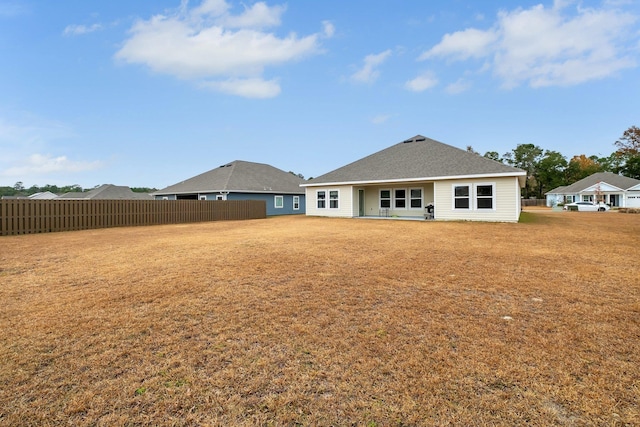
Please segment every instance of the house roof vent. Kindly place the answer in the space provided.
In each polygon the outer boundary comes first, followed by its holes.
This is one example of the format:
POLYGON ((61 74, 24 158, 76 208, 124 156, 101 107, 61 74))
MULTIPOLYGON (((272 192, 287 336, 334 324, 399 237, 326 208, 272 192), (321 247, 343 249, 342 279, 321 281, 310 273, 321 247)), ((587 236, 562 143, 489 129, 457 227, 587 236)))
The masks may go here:
POLYGON ((419 135, 412 138, 408 139, 402 142, 406 143, 419 142, 424 141, 427 139, 423 136, 419 135))

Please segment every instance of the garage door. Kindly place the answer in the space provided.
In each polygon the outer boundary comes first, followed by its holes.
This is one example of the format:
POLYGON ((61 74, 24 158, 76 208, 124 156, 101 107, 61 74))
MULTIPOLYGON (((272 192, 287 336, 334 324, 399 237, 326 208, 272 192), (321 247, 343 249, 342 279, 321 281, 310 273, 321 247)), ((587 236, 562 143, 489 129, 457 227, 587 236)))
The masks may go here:
POLYGON ((630 194, 628 195, 627 196, 627 200, 626 207, 631 207, 640 208, 640 194, 630 194))

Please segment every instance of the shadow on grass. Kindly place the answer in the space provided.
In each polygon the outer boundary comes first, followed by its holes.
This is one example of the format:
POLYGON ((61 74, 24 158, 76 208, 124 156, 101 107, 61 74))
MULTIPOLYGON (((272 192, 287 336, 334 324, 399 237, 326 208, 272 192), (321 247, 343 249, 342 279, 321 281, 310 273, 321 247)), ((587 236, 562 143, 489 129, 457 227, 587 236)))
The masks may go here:
POLYGON ((520 215, 519 221, 517 222, 524 224, 548 224, 553 222, 552 218, 546 215, 541 215, 537 213, 533 212, 529 212, 523 211, 520 215))

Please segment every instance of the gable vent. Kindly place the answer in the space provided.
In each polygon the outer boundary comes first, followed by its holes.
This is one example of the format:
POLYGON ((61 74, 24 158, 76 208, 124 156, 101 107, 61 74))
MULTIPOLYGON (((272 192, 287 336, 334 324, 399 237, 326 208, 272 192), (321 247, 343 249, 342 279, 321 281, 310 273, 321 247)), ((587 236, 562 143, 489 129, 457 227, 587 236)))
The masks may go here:
POLYGON ((405 140, 404 143, 408 143, 417 142, 425 141, 426 139, 425 137, 421 136, 416 136, 416 137, 405 140))

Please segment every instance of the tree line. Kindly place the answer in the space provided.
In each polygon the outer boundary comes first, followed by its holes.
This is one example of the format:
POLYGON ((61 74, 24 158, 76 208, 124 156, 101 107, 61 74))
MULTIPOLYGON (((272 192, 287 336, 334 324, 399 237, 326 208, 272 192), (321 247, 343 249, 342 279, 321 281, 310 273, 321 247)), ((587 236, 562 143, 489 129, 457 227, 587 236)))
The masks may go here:
MULTIPOLYGON (((48 191, 55 194, 59 195, 71 192, 87 192, 99 187, 99 185, 89 188, 83 188, 77 184, 66 186, 46 185, 42 186, 34 185, 28 188, 25 187, 21 181, 19 181, 13 186, 0 186, 0 197, 5 196, 17 196, 26 197, 34 194, 48 191)), ((146 193, 157 191, 157 188, 139 187, 131 187, 131 190, 135 192, 146 193)))
MULTIPOLYGON (((617 149, 610 155, 606 157, 576 155, 569 159, 556 151, 543 149, 533 144, 520 144, 514 149, 502 155, 494 151, 490 151, 484 154, 485 157, 525 170, 528 174, 522 196, 526 198, 544 198, 545 193, 557 187, 571 184, 597 172, 611 172, 640 180, 640 128, 631 125, 614 144, 617 149)), ((24 187, 22 182, 18 182, 12 187, 0 187, 0 196, 28 196, 36 193, 49 191, 55 194, 89 191, 97 186, 90 189, 84 189, 78 185, 74 185, 59 187, 55 185, 24 187)), ((150 193, 158 189, 143 187, 131 187, 134 192, 150 193)), ((467 151, 480 155, 471 146, 467 146, 467 151)), ((302 178, 303 175, 289 172, 302 178)))
MULTIPOLYGON (((551 150, 546 150, 534 144, 520 144, 514 149, 502 155, 494 151, 484 153, 485 157, 525 170, 528 174, 522 196, 526 198, 544 198, 545 193, 560 186, 565 186, 598 172, 611 172, 640 180, 640 128, 633 126, 628 129, 622 135, 614 144, 617 149, 610 155, 606 157, 576 155, 568 159, 559 152, 551 150)), ((466 151, 481 154, 474 151, 472 147, 468 146, 466 151)))

